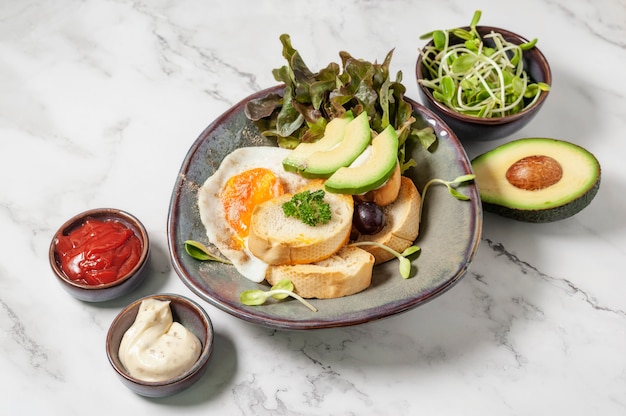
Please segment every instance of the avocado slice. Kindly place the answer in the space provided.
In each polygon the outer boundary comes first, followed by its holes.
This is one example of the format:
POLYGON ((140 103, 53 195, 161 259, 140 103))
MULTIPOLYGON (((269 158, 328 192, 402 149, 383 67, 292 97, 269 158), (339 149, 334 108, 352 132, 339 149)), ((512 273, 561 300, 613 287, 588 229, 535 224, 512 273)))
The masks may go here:
POLYGON ((371 132, 368 117, 366 112, 362 112, 346 125, 343 139, 335 146, 329 149, 317 151, 308 156, 304 162, 305 168, 299 173, 308 178, 328 178, 341 167, 349 166, 365 149, 370 144, 371 138, 371 132))
POLYGON ((384 184, 393 173, 398 162, 397 156, 398 150, 398 137, 394 127, 390 125, 372 140, 371 148, 371 152, 368 156, 363 158, 363 163, 356 163, 348 167, 341 167, 325 181, 325 189, 330 192, 357 195, 373 190, 384 184))
POLYGON ((577 213, 590 204, 599 189, 601 174, 600 164, 593 154, 580 146, 561 140, 545 138, 525 138, 506 143, 476 157, 471 161, 484 210, 506 217, 525 222, 542 223, 562 220, 577 213))
POLYGON ((325 128, 323 137, 315 142, 309 143, 302 142, 296 146, 282 162, 285 170, 291 172, 298 172, 306 168, 306 159, 312 154, 318 151, 325 151, 333 148, 343 140, 346 127, 354 118, 352 111, 348 111, 340 117, 336 117, 329 121, 325 128))

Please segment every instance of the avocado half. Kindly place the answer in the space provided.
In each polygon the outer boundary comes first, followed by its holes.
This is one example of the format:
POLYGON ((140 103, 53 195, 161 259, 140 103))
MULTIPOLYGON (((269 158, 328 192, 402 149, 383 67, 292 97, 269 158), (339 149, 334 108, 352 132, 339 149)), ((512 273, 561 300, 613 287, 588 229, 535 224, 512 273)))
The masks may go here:
POLYGON ((506 217, 525 222, 541 223, 557 221, 570 217, 589 205, 597 193, 600 185, 601 171, 600 165, 595 156, 584 148, 566 141, 546 138, 525 138, 506 143, 476 157, 471 161, 484 210, 506 217))

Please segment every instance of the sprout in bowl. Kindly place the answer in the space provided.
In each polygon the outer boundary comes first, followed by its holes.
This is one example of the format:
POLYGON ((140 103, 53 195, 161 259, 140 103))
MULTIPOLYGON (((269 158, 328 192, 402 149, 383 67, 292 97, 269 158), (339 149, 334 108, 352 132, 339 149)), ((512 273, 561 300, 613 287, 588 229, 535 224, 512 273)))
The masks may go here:
POLYGON ((462 139, 485 140, 500 138, 517 131, 530 121, 544 102, 550 89, 551 73, 546 59, 536 46, 537 39, 529 41, 518 35, 502 29, 477 25, 482 12, 476 11, 469 27, 432 31, 421 38, 433 38, 420 52, 416 68, 417 80, 421 95, 427 106, 439 114, 462 139))

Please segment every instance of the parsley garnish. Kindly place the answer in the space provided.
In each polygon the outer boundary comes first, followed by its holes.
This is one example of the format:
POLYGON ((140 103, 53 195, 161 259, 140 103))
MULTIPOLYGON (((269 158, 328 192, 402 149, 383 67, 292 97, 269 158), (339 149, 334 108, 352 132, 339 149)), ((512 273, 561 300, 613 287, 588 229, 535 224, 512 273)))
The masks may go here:
POLYGON ((307 190, 293 195, 290 201, 284 203, 282 207, 284 214, 289 217, 294 217, 301 220, 304 223, 310 226, 315 226, 320 223, 325 224, 329 222, 331 218, 331 212, 330 205, 324 201, 325 192, 322 188, 313 192, 307 190))

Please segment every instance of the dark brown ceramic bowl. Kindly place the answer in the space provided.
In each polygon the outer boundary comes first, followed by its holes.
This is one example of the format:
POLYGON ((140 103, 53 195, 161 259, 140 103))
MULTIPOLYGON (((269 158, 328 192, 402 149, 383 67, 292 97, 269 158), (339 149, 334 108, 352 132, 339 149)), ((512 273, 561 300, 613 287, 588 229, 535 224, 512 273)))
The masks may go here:
POLYGON ((172 294, 163 294, 144 297, 137 300, 123 309, 113 321, 106 337, 106 351, 109 362, 125 386, 139 395, 150 397, 163 397, 175 394, 189 387, 200 379, 206 371, 208 362, 212 351, 214 336, 212 324, 208 314, 195 302, 183 296, 172 294), (146 382, 129 375, 120 360, 118 353, 123 335, 134 322, 142 301, 149 298, 164 301, 169 301, 174 321, 178 322, 197 336, 203 346, 198 359, 191 369, 177 377, 161 382, 146 382))
POLYGON ((64 289, 73 296, 81 300, 91 302, 101 302, 116 298, 131 292, 145 279, 150 249, 150 242, 145 228, 139 220, 127 212, 118 209, 106 208, 99 208, 86 211, 76 215, 63 224, 55 234, 52 239, 49 250, 49 260, 52 270, 64 289), (58 238, 63 235, 67 235, 73 230, 80 226, 89 218, 104 220, 113 220, 118 221, 133 231, 141 243, 142 247, 140 258, 136 266, 124 276, 111 283, 96 285, 85 284, 70 279, 61 267, 60 258, 57 248, 58 238))
MULTIPOLYGON (((418 83, 418 90, 423 104, 442 118, 445 123, 453 130, 461 141, 485 141, 494 140, 506 137, 521 129, 533 119, 545 102, 548 95, 546 91, 542 92, 537 102, 517 114, 495 118, 479 118, 461 114, 448 107, 434 98, 431 90, 423 85, 419 80, 424 79, 426 74, 423 64, 423 57, 420 53, 416 65, 416 75, 418 83)), ((552 81, 550 65, 541 51, 536 46, 524 52, 523 56, 525 69, 531 80, 535 82, 543 82, 551 86, 552 81)), ((489 39, 484 39, 484 35, 494 32, 500 33, 509 43, 522 44, 529 41, 519 35, 503 29, 487 26, 477 26, 478 33, 483 37, 485 44, 489 45, 489 39)), ((457 44, 463 41, 450 34, 450 44, 457 44)), ((431 46, 434 42, 431 40, 425 47, 431 46)), ((469 26, 463 29, 469 30, 469 26)))

